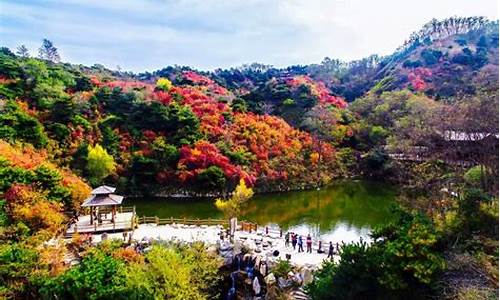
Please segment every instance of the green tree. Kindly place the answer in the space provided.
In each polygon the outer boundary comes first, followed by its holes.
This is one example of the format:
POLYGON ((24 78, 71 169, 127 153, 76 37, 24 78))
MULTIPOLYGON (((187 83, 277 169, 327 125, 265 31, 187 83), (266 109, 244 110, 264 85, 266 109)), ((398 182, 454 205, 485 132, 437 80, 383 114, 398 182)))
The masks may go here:
POLYGON ((217 286, 220 284, 221 277, 218 272, 220 261, 216 258, 209 256, 206 252, 203 244, 196 243, 191 246, 169 246, 155 245, 145 256, 147 263, 145 264, 138 263, 130 265, 126 273, 128 290, 132 299, 173 299, 177 300, 190 299, 219 299, 219 295, 217 286))
POLYGON ((108 154, 106 150, 98 144, 93 147, 89 145, 88 148, 87 165, 87 169, 89 173, 90 177, 91 183, 95 185, 99 184, 102 180, 114 172, 116 168, 115 166, 115 162, 112 156, 108 154))
POLYGON ((29 51, 25 45, 20 45, 17 49, 16 54, 19 56, 24 58, 28 58, 30 56, 29 51))
POLYGON ((83 258, 79 265, 69 269, 64 273, 54 278, 47 278, 39 290, 44 299, 129 299, 126 292, 125 281, 125 264, 123 261, 116 259, 100 250, 94 248, 90 253, 83 258))
POLYGON ((226 178, 224 173, 220 167, 214 166, 210 166, 198 174, 196 180, 198 184, 198 188, 204 191, 220 191, 225 187, 226 183, 226 178))
POLYGON ((307 290, 313 299, 399 299, 404 298, 413 299, 418 298, 423 291, 429 290, 436 275, 445 268, 445 263, 439 248, 438 237, 431 221, 421 214, 411 213, 398 209, 396 213, 396 220, 385 226, 375 229, 372 234, 373 243, 369 245, 364 242, 346 245, 341 248, 340 258, 339 262, 325 262, 311 284, 307 285, 307 290))

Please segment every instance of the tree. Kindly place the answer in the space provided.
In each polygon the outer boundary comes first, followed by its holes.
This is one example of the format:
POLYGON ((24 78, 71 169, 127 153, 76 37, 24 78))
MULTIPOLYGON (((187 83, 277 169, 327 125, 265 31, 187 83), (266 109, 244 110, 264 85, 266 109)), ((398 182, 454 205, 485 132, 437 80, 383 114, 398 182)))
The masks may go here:
POLYGON ((396 220, 389 224, 375 229, 372 234, 373 243, 369 244, 362 242, 342 246, 340 253, 340 260, 336 262, 325 261, 322 267, 315 276, 313 282, 306 287, 312 299, 415 299, 414 295, 419 295, 430 287, 437 274, 444 269, 445 265, 441 252, 438 236, 430 219, 421 214, 408 212, 396 209, 396 220))
POLYGON ((130 265, 126 273, 127 285, 129 293, 129 297, 133 299, 171 299, 175 300, 188 299, 219 299, 218 288, 221 278, 218 271, 220 264, 220 260, 211 256, 206 252, 203 244, 199 243, 195 243, 190 246, 169 246, 155 245, 145 256, 147 264, 136 263, 130 265))
POLYGON ((247 187, 245 183, 244 179, 240 179, 239 183, 232 195, 230 199, 226 200, 219 198, 215 199, 215 206, 229 219, 236 217, 240 214, 241 206, 252 197, 254 193, 252 189, 247 187))
POLYGON ((88 151, 87 164, 87 169, 90 175, 90 179, 92 184, 97 185, 102 180, 115 171, 115 162, 112 156, 108 154, 106 150, 98 144, 94 147, 89 145, 88 151))
POLYGON ((43 39, 42 45, 39 49, 39 58, 54 62, 59 62, 60 60, 60 56, 59 56, 57 48, 53 45, 52 41, 51 41, 47 39, 43 39))
POLYGON ((24 58, 28 58, 30 56, 29 51, 25 45, 20 45, 17 49, 16 54, 17 52, 17 55, 24 58))
POLYGON ((157 88, 167 92, 172 88, 172 83, 169 79, 165 78, 159 78, 156 83, 156 86, 157 88))

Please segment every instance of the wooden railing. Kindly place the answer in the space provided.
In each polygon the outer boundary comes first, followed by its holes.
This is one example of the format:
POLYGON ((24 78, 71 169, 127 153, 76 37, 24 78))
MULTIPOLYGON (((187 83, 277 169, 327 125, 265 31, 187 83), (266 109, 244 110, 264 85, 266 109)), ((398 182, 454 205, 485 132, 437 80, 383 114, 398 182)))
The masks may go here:
POLYGON ((218 219, 199 219, 177 218, 163 218, 155 217, 141 216, 137 216, 137 224, 150 224, 163 225, 170 224, 195 225, 217 225, 228 226, 229 224, 228 220, 218 219))
MULTIPOLYGON (((116 208, 116 212, 119 213, 121 213, 134 212, 134 208, 133 206, 127 207, 120 206, 116 208)), ((112 212, 112 208, 110 207, 103 207, 99 208, 99 210, 100 213, 110 213, 112 212)), ((88 214, 91 212, 87 209, 84 213, 88 214)))
POLYGON ((106 229, 107 230, 114 230, 121 229, 119 230, 128 229, 133 229, 134 227, 134 222, 133 220, 131 221, 117 221, 113 223, 105 224, 97 224, 97 222, 93 222, 95 223, 91 225, 74 225, 74 232, 94 232, 98 231, 98 229, 102 231, 102 230, 106 229))

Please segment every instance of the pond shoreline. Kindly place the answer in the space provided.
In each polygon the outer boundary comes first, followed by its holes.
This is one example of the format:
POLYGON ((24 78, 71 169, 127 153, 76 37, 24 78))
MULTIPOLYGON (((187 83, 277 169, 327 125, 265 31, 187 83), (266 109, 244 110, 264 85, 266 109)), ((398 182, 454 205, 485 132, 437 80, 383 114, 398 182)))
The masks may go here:
MULTIPOLYGON (((392 184, 391 182, 364 178, 357 176, 353 176, 351 177, 344 177, 340 180, 334 181, 328 184, 319 186, 303 187, 284 189, 278 189, 264 190, 254 189, 254 195, 260 196, 261 195, 268 195, 289 193, 296 192, 301 192, 314 191, 320 189, 320 190, 338 185, 344 182, 367 182, 385 185, 392 184)), ((214 193, 210 194, 192 193, 174 193, 168 194, 164 193, 150 194, 121 194, 126 198, 132 199, 143 198, 151 198, 161 200, 166 200, 170 199, 176 201, 182 199, 190 199, 196 201, 204 199, 209 200, 213 200, 216 198, 228 196, 231 193, 214 193)))

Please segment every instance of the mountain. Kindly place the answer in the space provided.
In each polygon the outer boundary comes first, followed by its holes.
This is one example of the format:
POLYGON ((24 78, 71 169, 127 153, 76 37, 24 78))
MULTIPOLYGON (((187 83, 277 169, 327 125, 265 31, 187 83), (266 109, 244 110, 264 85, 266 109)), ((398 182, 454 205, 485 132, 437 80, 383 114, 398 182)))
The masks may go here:
POLYGON ((255 64, 227 70, 216 70, 211 77, 222 85, 233 89, 237 88, 249 90, 265 86, 266 82, 272 79, 294 76, 308 76, 317 81, 321 81, 336 95, 352 101, 373 88, 378 91, 408 88, 423 91, 430 96, 437 98, 451 97, 462 93, 473 94, 478 86, 495 89, 497 85, 498 69, 498 21, 490 21, 482 17, 459 18, 455 17, 440 21, 432 20, 419 31, 412 34, 408 40, 392 54, 382 57, 375 55, 356 61, 346 62, 335 59, 325 58, 322 63, 302 66, 293 66, 283 69, 277 69, 270 66, 255 64))
POLYGON ((394 90, 406 90, 438 100, 498 88, 498 23, 479 18, 454 18, 428 23, 393 54, 385 57, 373 56, 349 63, 328 59, 317 65, 296 66, 280 69, 260 64, 253 64, 239 68, 203 72, 180 66, 169 67, 150 73, 135 74, 108 70, 99 64, 90 67, 17 56, 4 47, 0 52, 0 138, 12 143, 23 142, 48 151, 49 157, 60 165, 70 168, 94 185, 104 182, 115 184, 128 193, 223 193, 232 189, 240 179, 244 179, 258 191, 300 189, 330 182, 333 178, 344 175, 347 169, 341 162, 354 160, 355 151, 343 151, 353 145, 360 116, 348 108, 348 103, 364 95, 394 90))

